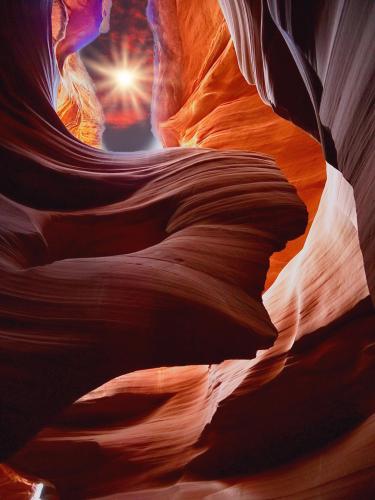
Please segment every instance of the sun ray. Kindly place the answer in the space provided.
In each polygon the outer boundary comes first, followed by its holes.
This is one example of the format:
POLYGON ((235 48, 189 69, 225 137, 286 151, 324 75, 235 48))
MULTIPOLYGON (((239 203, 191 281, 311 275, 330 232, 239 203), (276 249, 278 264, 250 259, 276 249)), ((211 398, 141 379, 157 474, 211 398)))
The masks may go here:
POLYGON ((96 86, 97 90, 101 95, 102 99, 106 106, 111 107, 121 107, 124 112, 131 112, 141 117, 144 110, 149 104, 151 100, 151 93, 153 77, 152 65, 144 57, 134 56, 131 52, 126 39, 123 39, 119 48, 113 45, 109 58, 95 53, 92 56, 87 62, 88 67, 98 75, 96 86))

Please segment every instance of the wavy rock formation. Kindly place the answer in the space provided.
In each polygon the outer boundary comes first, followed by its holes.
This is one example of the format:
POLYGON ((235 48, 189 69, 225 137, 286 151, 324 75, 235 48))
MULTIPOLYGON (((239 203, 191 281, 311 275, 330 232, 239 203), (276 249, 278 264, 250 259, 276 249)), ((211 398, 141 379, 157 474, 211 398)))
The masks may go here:
POLYGON ((59 117, 71 134, 81 141, 89 145, 96 147, 101 147, 102 143, 103 124, 104 120, 103 112, 95 93, 95 90, 87 72, 78 54, 70 54, 64 63, 62 76, 57 97, 57 112, 59 117))
POLYGON ((81 141, 92 146, 98 147, 102 146, 102 139, 104 116, 92 82, 85 68, 77 51, 89 41, 95 39, 100 32, 106 32, 109 28, 110 2, 65 0, 53 0, 51 18, 52 24, 52 39, 56 50, 57 60, 61 73, 56 107, 59 117, 69 132, 81 141))
MULTIPOLYGON (((71 135, 54 112, 61 52, 53 50, 53 42, 75 48, 99 31, 105 9, 100 1, 87 2, 85 13, 97 20, 81 40, 68 22, 79 23, 78 11, 56 10, 51 31, 51 1, 7 0, 0 5, 2 38, 0 103, 1 191, 0 289, 2 429, 0 483, 4 495, 26 495, 42 483, 46 494, 69 498, 241 498, 317 498, 368 498, 374 489, 373 352, 374 313, 369 293, 372 275, 370 214, 372 180, 369 167, 371 69, 365 50, 371 38, 371 3, 339 2, 302 2, 220 1, 223 14, 215 1, 152 0, 148 9, 155 33, 158 67, 154 99, 154 125, 168 149, 155 153, 111 154, 85 145, 71 135), (304 232, 308 216, 303 203, 289 180, 309 209, 309 229, 296 245, 277 255, 269 272, 269 288, 262 297, 270 255, 304 232), (297 125, 321 141, 326 157, 326 186, 319 145, 297 125), (361 76, 353 89, 354 70, 361 76), (281 172, 268 155, 275 157, 281 172)), ((75 113, 74 99, 67 109, 75 113)))
POLYGON ((242 72, 248 81, 256 84, 259 94, 266 103, 270 103, 277 113, 291 120, 312 134, 321 142, 327 161, 340 170, 353 187, 358 221, 358 231, 368 282, 373 294, 375 266, 374 220, 370 215, 369 207, 373 206, 374 178, 374 159, 373 66, 368 59, 373 47, 373 27, 375 12, 374 2, 367 0, 359 3, 354 0, 339 1, 301 2, 290 0, 220 0, 234 43, 242 72), (284 77, 285 71, 288 75, 287 86, 284 77))
MULTIPOLYGON (((155 82, 153 107, 154 127, 166 147, 183 146, 254 151, 260 151, 273 157, 285 175, 295 186, 299 195, 306 205, 309 213, 309 228, 315 215, 326 177, 325 164, 320 145, 302 130, 277 115, 260 98, 255 86, 249 86, 239 70, 235 51, 217 0, 180 2, 152 0, 149 7, 157 46, 156 50, 158 58, 157 77, 155 82), (201 22, 194 21, 198 11, 201 22)), ((271 268, 267 278, 267 289, 287 263, 302 248, 307 232, 298 239, 290 243, 284 251, 271 257, 271 268)))
MULTIPOLYGON (((56 68, 51 64, 49 73, 38 74, 48 95, 39 94, 39 102, 12 94, 23 71, 26 59, 21 59, 13 75, 8 75, 2 99, 2 162, 3 166, 2 231, 2 317, 5 323, 3 340, 8 359, 2 366, 4 380, 9 378, 4 397, 6 439, 2 453, 14 450, 64 405, 106 380, 127 371, 154 366, 220 361, 227 358, 254 356, 257 349, 271 345, 276 332, 261 301, 269 256, 303 231, 306 223, 306 212, 303 204, 272 161, 263 155, 188 149, 173 149, 154 154, 114 155, 96 151, 75 140, 58 120, 52 107, 56 68), (16 380, 11 375, 14 366, 23 367, 16 380), (12 106, 12 115, 5 107, 12 106)), ((42 70, 45 56, 53 63, 53 55, 48 44, 50 5, 41 0, 33 9, 27 39, 7 39, 12 48, 2 59, 16 59, 16 52, 28 53, 26 44, 34 39, 35 62, 42 70)), ((21 23, 28 10, 22 1, 17 7, 3 6, 12 23, 21 23)))

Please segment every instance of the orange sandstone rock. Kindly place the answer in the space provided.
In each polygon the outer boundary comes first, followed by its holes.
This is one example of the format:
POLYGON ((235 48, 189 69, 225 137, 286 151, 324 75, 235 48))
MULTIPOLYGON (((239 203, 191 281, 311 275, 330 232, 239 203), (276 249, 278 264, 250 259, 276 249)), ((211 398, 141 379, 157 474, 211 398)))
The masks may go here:
MULTIPOLYGON (((256 151, 272 156, 305 203, 309 214, 308 230, 315 215, 325 180, 325 164, 320 144, 301 129, 275 114, 271 107, 263 102, 259 96, 255 85, 250 86, 241 74, 231 38, 219 5, 215 0, 199 1, 154 0, 152 4, 155 13, 152 18, 154 32, 157 43, 156 49, 158 61, 156 80, 154 88, 154 127, 165 146, 207 147, 222 150, 233 150, 256 151)), ((286 249, 272 257, 266 287, 270 286, 286 263, 301 249, 307 233, 289 244, 286 249)))

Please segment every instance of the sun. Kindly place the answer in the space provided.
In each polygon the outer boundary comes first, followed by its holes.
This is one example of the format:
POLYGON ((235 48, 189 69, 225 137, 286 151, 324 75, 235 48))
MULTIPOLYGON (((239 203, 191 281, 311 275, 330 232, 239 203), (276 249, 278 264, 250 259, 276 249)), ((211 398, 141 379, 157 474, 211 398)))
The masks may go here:
POLYGON ((124 69, 115 70, 114 75, 114 77, 118 85, 125 89, 130 89, 136 86, 137 76, 135 72, 126 68, 124 69))
POLYGON ((99 81, 96 85, 97 89, 101 94, 106 106, 121 106, 122 109, 134 112, 142 116, 144 106, 149 104, 151 100, 151 93, 153 77, 152 67, 149 62, 140 55, 135 56, 125 39, 120 47, 113 47, 109 57, 105 57, 101 55, 93 58, 87 62, 88 66, 100 76, 99 81))

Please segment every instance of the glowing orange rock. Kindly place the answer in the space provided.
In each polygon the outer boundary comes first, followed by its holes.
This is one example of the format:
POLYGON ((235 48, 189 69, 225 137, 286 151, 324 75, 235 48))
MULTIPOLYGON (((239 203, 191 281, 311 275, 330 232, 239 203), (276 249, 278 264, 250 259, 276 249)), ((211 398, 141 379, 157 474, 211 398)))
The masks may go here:
POLYGON ((91 146, 100 147, 104 121, 103 113, 90 77, 83 64, 77 51, 83 43, 87 44, 89 40, 97 37, 100 32, 108 31, 109 27, 110 6, 111 2, 98 0, 86 0, 77 2, 76 0, 54 0, 52 10, 52 32, 57 55, 57 60, 61 74, 61 78, 57 100, 57 113, 64 124, 73 135, 81 141, 91 146))
MULTIPOLYGON (((289 180, 295 185, 300 196, 306 204, 309 215, 309 228, 316 212, 325 179, 325 165, 320 145, 303 131, 277 115, 260 98, 255 86, 249 86, 240 72, 232 42, 218 3, 213 0, 202 2, 195 0, 187 2, 154 1, 153 27, 158 44, 157 48, 158 60, 156 83, 154 89, 154 127, 165 145, 256 151, 272 156, 289 180), (203 24, 203 28, 198 21, 198 16, 203 24)), ((266 286, 270 285, 284 266, 302 247, 306 234, 290 243, 284 251, 273 256, 266 286)))
MULTIPOLYGON (((344 142, 340 127, 332 127, 347 177, 352 152, 362 161, 354 162, 352 186, 337 169, 327 163, 327 183, 302 251, 289 261, 262 299, 279 334, 273 346, 258 352, 255 358, 198 366, 159 368, 118 375, 132 369, 172 362, 211 362, 222 356, 247 355, 276 334, 264 315, 260 299, 268 255, 282 226, 283 203, 289 232, 301 227, 305 213, 293 190, 268 160, 258 154, 221 151, 220 134, 234 149, 238 137, 272 149, 299 188, 310 207, 321 186, 321 162, 300 170, 298 165, 310 143, 308 137, 271 113, 232 69, 235 62, 226 29, 216 3, 178 2, 159 0, 151 13, 159 38, 158 55, 162 80, 155 105, 156 117, 166 124, 160 135, 177 146, 185 119, 190 125, 187 142, 210 141, 216 150, 175 148, 151 155, 116 156, 84 147, 68 135, 52 111, 53 78, 45 62, 52 56, 41 42, 30 54, 30 103, 39 110, 22 116, 36 126, 31 130, 14 119, 23 103, 11 101, 13 113, 2 115, 1 128, 4 237, 0 262, 7 294, 2 311, 19 321, 7 322, 1 338, 10 353, 1 369, 10 394, 7 417, 19 443, 39 428, 39 434, 11 457, 10 466, 53 482, 63 497, 87 498, 113 495, 122 498, 230 498, 257 494, 260 499, 279 498, 281 490, 295 500, 310 495, 333 499, 367 497, 373 488, 374 448, 373 347, 374 316, 358 236, 359 222, 369 221, 371 174, 363 168, 368 152, 367 128, 354 127, 356 141, 344 142), (148 339, 137 351, 129 340, 128 323, 158 332, 158 344, 148 339), (226 77, 244 91, 253 121, 247 123, 236 103, 236 88, 221 89, 226 77), (210 333, 199 309, 211 312, 215 320, 210 333), (183 65, 168 64, 168 51, 183 59, 183 65), (189 326, 175 339, 175 321, 189 326), (295 162, 282 150, 288 138, 295 162), (229 127, 225 127, 225 99, 228 95, 229 127), (172 83, 183 74, 187 87, 172 83), (196 91, 197 110, 188 99, 196 91), (217 112, 221 129, 209 116, 217 112), (108 335, 118 343, 109 347, 108 335), (368 174, 369 184, 363 181, 363 172, 368 174), (214 85, 211 75, 221 75, 214 85), (51 405, 58 414, 50 418, 51 405), (278 147, 271 142, 282 136, 278 147), (225 47, 213 42, 227 40, 225 47), (212 44, 195 43, 204 39, 212 44)), ((337 74, 347 82, 341 105, 327 80, 324 113, 331 121, 333 102, 346 117, 343 130, 353 125, 341 107, 349 103, 349 115, 357 90, 366 86, 370 72, 362 48, 370 41, 368 15, 356 16, 359 2, 310 2, 325 11, 303 24, 303 31, 289 33, 291 52, 303 41, 311 55, 315 46, 320 68, 326 68, 332 85, 337 74), (361 76, 357 87, 344 78, 336 54, 356 52, 361 76), (363 29, 353 34, 348 28, 354 18, 363 29)), ((288 101, 283 111, 319 138, 311 106, 298 111, 293 94, 297 64, 288 74, 261 73, 269 56, 274 62, 279 55, 277 42, 269 53, 260 43, 253 74, 265 102, 288 101)), ((220 4, 238 8, 231 29, 241 67, 252 59, 238 41, 259 40, 257 31, 238 30, 236 26, 256 26, 260 10, 282 3, 232 0, 220 4), (246 5, 256 8, 246 19, 246 5)), ((44 9, 31 19, 28 8, 25 29, 40 28, 31 34, 39 40, 44 9)), ((370 92, 364 94, 357 114, 366 125, 370 92)), ((278 42, 283 18, 291 28, 291 11, 280 16, 280 25, 269 40, 278 42)), ((290 2, 294 9, 304 2, 290 2)), ((360 7, 369 13, 369 4, 360 7)))
MULTIPOLYGON (((261 300, 269 259, 272 253, 303 232, 307 217, 305 206, 272 160, 258 153, 180 148, 173 148, 151 153, 117 155, 94 149, 75 139, 58 118, 54 109, 57 72, 50 36, 48 3, 42 0, 30 9, 9 4, 1 8, 14 15, 21 25, 28 19, 28 36, 15 38, 4 28, 8 49, 3 58, 18 61, 0 93, 2 176, 0 263, 2 275, 0 292, 5 298, 0 314, 8 326, 1 339, 7 360, 1 367, 4 402, 1 454, 5 456, 18 449, 64 407, 111 378, 136 370, 162 366, 221 362, 226 359, 252 359, 258 349, 272 346, 276 331, 261 300), (14 365, 23 366, 17 378, 12 376, 14 365), (20 91, 27 80, 29 92, 23 95, 20 91)), ((74 47, 80 46, 79 31, 74 27, 74 47)))

